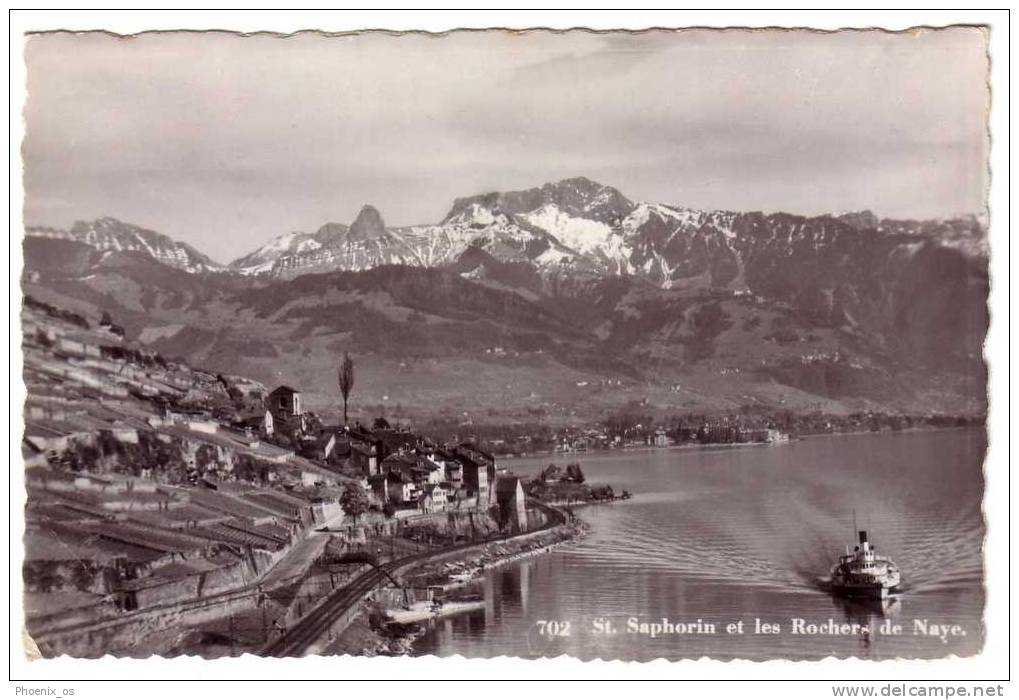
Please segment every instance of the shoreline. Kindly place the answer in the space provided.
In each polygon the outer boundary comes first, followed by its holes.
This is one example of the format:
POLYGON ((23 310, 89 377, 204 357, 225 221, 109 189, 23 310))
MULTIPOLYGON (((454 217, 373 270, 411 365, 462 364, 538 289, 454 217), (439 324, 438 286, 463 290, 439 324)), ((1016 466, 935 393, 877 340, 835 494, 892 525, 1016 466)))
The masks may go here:
POLYGON ((977 428, 984 429, 986 425, 966 425, 962 426, 915 426, 898 430, 884 429, 876 431, 863 430, 804 433, 789 436, 787 440, 776 442, 710 443, 700 443, 692 442, 662 446, 642 445, 587 449, 578 451, 551 451, 547 450, 530 452, 524 454, 504 453, 496 453, 495 458, 509 462, 527 460, 539 457, 554 457, 558 456, 576 458, 586 454, 599 455, 622 453, 655 452, 665 450, 726 449, 753 447, 774 447, 802 440, 823 438, 868 435, 899 434, 971 430, 977 428))
POLYGON ((530 535, 534 538, 525 542, 513 542, 499 541, 480 544, 481 551, 464 558, 450 566, 450 562, 424 564, 407 578, 412 580, 416 577, 424 577, 428 588, 440 588, 443 592, 463 589, 479 581, 482 573, 528 558, 549 552, 553 549, 580 539, 589 533, 591 527, 583 521, 577 519, 556 526, 549 530, 521 534, 530 535), (428 581, 429 577, 437 580, 428 581))
POLYGON ((612 504, 618 502, 632 500, 633 494, 626 496, 614 496, 610 498, 586 500, 577 500, 575 501, 565 500, 542 501, 547 505, 556 508, 575 508, 587 506, 612 504))
MULTIPOLYGON (((554 549, 581 539, 589 533, 591 527, 582 520, 576 519, 544 531, 535 531, 533 540, 522 543, 492 542, 482 546, 482 551, 470 556, 459 562, 459 576, 456 569, 448 569, 443 575, 446 581, 426 584, 428 588, 441 590, 442 594, 466 589, 478 584, 482 579, 485 573, 526 559, 549 553, 554 549)), ((370 622, 371 605, 366 603, 352 625, 359 628, 362 638, 359 642, 359 653, 370 656, 381 655, 412 655, 415 642, 427 633, 427 622, 443 617, 453 617, 476 610, 477 606, 468 606, 463 609, 429 616, 424 619, 406 622, 390 619, 378 627, 370 622)), ((438 564, 423 564, 413 575, 426 577, 431 573, 439 575, 434 569, 438 564)))

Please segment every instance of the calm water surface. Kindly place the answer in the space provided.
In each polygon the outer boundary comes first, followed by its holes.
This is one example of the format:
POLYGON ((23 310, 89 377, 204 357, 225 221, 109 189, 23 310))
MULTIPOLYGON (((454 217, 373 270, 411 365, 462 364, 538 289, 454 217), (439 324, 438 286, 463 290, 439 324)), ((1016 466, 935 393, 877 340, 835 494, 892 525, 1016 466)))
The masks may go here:
MULTIPOLYGON (((723 658, 934 657, 977 654, 983 642, 982 463, 987 438, 981 429, 813 438, 772 447, 665 449, 579 456, 589 482, 604 482, 636 494, 630 501, 578 509, 578 514, 593 526, 590 536, 542 555, 488 572, 477 589, 485 594, 486 610, 434 622, 414 647, 417 654, 538 657, 565 654, 585 659, 723 658), (893 558, 903 571, 904 591, 888 604, 848 604, 826 593, 823 582, 835 557, 852 539, 852 510, 879 550, 893 558), (654 638, 625 632, 629 618, 659 624, 664 616, 674 623, 715 623, 716 633, 665 635, 654 638), (793 634, 794 617, 811 624, 858 623, 874 630, 869 634, 793 634), (963 634, 943 639, 915 633, 914 620, 961 627, 963 634), (569 636, 552 637, 538 633, 538 620, 568 621, 569 636), (780 626, 779 634, 753 634, 755 619, 780 626), (609 620, 616 634, 594 633, 597 620, 609 620), (901 635, 880 634, 877 630, 888 624, 902 625, 901 635), (725 626, 743 620, 745 634, 726 634, 725 626)), ((532 474, 555 458, 544 457, 506 462, 517 474, 532 474)))

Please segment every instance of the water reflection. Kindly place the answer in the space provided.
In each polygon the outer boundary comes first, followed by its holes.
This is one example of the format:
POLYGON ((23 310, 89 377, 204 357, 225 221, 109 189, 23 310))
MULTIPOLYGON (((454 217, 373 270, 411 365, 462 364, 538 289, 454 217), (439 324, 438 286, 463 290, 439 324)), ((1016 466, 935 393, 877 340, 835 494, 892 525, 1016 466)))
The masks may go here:
POLYGON ((484 600, 484 616, 487 623, 492 624, 496 623, 495 604, 495 594, 493 577, 489 576, 484 576, 482 583, 482 592, 484 600))
MULTIPOLYGON (((697 657, 706 654, 717 658, 938 657, 978 653, 983 641, 982 475, 983 431, 858 436, 802 441, 784 447, 705 451, 670 450, 585 456, 584 469, 590 481, 610 482, 637 494, 631 501, 588 508, 579 514, 593 526, 588 538, 549 553, 488 572, 476 589, 485 599, 484 610, 433 625, 415 647, 415 654, 436 654, 545 656, 565 653, 584 658, 652 659, 697 657), (903 595, 876 601, 833 599, 822 584, 834 558, 853 537, 852 514, 854 508, 904 572, 908 585, 903 595), (631 635, 600 636, 590 633, 592 619, 606 617, 623 626, 628 618, 712 621, 719 625, 758 618, 783 626, 781 635, 664 636, 653 639, 631 635), (866 627, 870 634, 806 636, 789 633, 792 618, 818 623, 832 619, 866 627), (913 617, 966 626, 968 635, 944 642, 910 633, 913 617), (574 633, 564 638, 542 637, 536 630, 537 620, 568 620, 574 633), (897 636, 875 634, 885 620, 902 624, 906 632, 897 636)), ((526 474, 526 463, 513 468, 526 474)))
POLYGON ((860 656, 878 658, 876 646, 881 635, 886 633, 885 624, 899 619, 902 605, 898 596, 893 596, 882 599, 848 598, 832 596, 834 607, 841 612, 846 623, 858 625, 862 630, 858 636, 861 650, 860 656))

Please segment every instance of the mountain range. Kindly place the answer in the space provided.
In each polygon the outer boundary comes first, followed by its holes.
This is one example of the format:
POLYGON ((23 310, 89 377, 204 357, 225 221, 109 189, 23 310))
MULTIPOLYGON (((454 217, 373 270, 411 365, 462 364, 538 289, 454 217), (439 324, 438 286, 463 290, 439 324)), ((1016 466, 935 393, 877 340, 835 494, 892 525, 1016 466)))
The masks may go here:
POLYGON ((157 232, 122 222, 112 217, 104 217, 92 222, 78 221, 68 230, 39 226, 26 228, 26 236, 71 241, 81 243, 100 251, 138 251, 164 264, 195 273, 221 270, 222 266, 200 253, 190 246, 157 232))
POLYGON ((580 177, 527 190, 459 197, 439 224, 389 228, 377 208, 365 204, 351 224, 326 223, 313 233, 289 232, 224 266, 159 233, 107 218, 62 229, 26 228, 26 292, 113 313, 138 340, 215 368, 245 369, 261 382, 282 379, 319 388, 323 405, 331 402, 335 355, 343 349, 359 353, 369 400, 425 410, 532 411, 596 413, 624 400, 675 410, 726 409, 750 404, 804 410, 983 411, 985 399, 982 345, 987 325, 987 248, 985 227, 974 217, 929 221, 880 219, 868 211, 818 216, 693 210, 682 206, 632 201, 615 189, 580 177))

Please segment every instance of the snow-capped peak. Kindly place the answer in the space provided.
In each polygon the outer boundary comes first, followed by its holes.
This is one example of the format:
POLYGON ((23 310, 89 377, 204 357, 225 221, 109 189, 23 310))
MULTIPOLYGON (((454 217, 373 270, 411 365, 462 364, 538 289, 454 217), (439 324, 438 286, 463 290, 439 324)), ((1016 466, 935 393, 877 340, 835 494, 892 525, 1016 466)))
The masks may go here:
POLYGON ((152 230, 147 229, 106 216, 93 221, 78 221, 68 230, 45 227, 27 227, 25 235, 70 240, 88 245, 100 251, 125 252, 141 252, 165 264, 190 272, 196 273, 220 270, 222 266, 188 245, 152 230))

